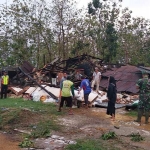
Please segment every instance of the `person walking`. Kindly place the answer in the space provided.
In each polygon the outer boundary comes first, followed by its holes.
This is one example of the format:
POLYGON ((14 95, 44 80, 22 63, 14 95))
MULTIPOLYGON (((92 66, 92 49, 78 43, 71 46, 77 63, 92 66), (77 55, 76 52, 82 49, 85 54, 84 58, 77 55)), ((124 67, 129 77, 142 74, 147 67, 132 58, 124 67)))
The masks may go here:
POLYGON ((148 74, 145 70, 144 72, 143 70, 142 75, 143 78, 138 80, 136 85, 139 90, 139 99, 138 108, 138 112, 137 119, 134 121, 141 123, 141 119, 144 112, 145 114, 145 124, 149 124, 148 123, 150 112, 150 79, 148 79, 148 74))
POLYGON ((101 72, 99 72, 98 67, 95 67, 95 70, 93 74, 93 79, 91 85, 93 91, 94 89, 94 85, 96 85, 96 92, 99 93, 99 88, 101 77, 101 72))
POLYGON ((115 105, 117 97, 117 93, 116 82, 113 76, 110 76, 108 80, 109 82, 107 94, 108 101, 108 105, 106 114, 109 115, 111 115, 111 118, 113 122, 115 119, 115 105))
POLYGON ((9 75, 8 77, 6 70, 5 72, 4 70, 3 75, 1 78, 1 100, 3 97, 4 94, 4 98, 7 98, 7 92, 9 80, 9 75))
POLYGON ((88 102, 89 95, 91 92, 90 82, 88 78, 87 80, 84 76, 81 76, 81 81, 82 79, 78 93, 79 95, 80 93, 80 92, 83 88, 84 94, 84 99, 86 108, 88 108, 89 100, 88 102))
POLYGON ((74 98, 74 86, 73 82, 70 81, 70 76, 66 76, 68 77, 63 77, 67 79, 63 81, 60 88, 61 90, 61 98, 59 106, 58 112, 61 112, 61 110, 64 104, 64 102, 66 102, 66 106, 69 107, 68 114, 69 112, 69 116, 70 115, 74 114, 72 112, 72 98, 73 100, 72 95, 74 98))

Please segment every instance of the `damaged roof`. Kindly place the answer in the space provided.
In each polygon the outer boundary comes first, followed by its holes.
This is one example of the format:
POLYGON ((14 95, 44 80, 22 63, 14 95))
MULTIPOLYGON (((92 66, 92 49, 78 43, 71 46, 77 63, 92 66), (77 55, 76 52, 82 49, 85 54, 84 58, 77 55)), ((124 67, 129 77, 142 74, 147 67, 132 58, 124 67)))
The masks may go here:
POLYGON ((125 92, 136 93, 140 90, 136 89, 136 83, 138 79, 142 78, 141 73, 141 71, 137 68, 139 67, 128 65, 126 66, 122 66, 119 68, 114 69, 107 71, 104 73, 102 73, 102 79, 100 85, 103 88, 107 88, 108 82, 108 80, 107 80, 109 76, 113 76, 117 82, 116 81, 117 87, 117 91, 120 92, 125 92))

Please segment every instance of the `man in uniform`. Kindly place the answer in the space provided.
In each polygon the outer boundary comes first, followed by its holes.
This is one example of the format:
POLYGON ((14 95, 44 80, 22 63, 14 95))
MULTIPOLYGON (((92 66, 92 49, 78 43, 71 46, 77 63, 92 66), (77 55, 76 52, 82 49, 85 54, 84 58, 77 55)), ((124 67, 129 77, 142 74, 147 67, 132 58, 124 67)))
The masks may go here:
POLYGON ((7 98, 7 92, 9 80, 9 75, 8 77, 6 70, 5 72, 4 70, 3 75, 1 78, 1 100, 3 97, 4 94, 4 98, 7 98))
POLYGON ((142 74, 143 78, 138 80, 136 85, 139 90, 140 94, 139 92, 139 98, 138 109, 138 113, 137 120, 134 121, 138 122, 141 122, 141 118, 144 112, 145 114, 145 124, 148 124, 148 122, 150 111, 150 80, 148 78, 148 73, 145 71, 143 71, 142 74))

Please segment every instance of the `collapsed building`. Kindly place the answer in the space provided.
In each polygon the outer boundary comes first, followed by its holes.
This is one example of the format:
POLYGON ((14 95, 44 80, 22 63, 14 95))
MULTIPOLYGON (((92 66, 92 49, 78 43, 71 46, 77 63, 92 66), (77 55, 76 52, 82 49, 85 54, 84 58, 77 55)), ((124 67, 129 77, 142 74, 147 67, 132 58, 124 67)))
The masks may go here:
MULTIPOLYGON (((7 70, 10 77, 9 93, 14 94, 18 96, 28 95, 33 97, 37 94, 34 93, 42 93, 38 99, 42 100, 42 96, 44 96, 58 100, 59 94, 59 84, 57 83, 57 79, 58 75, 65 71, 71 76, 71 80, 75 83, 75 89, 77 89, 80 84, 81 80, 76 79, 75 75, 78 70, 83 76, 83 74, 92 81, 92 75, 95 67, 98 67, 102 74, 102 78, 100 84, 100 95, 95 93, 90 96, 90 103, 98 102, 94 104, 98 104, 107 101, 106 93, 108 84, 108 80, 109 76, 113 76, 116 80, 118 93, 117 96, 117 104, 125 104, 132 103, 138 99, 138 89, 136 89, 136 83, 138 79, 142 77, 141 72, 143 70, 150 70, 150 68, 142 67, 138 67, 129 65, 115 66, 109 66, 103 63, 103 60, 86 54, 78 56, 64 60, 60 60, 60 58, 56 58, 52 62, 47 64, 42 68, 37 70, 36 68, 32 66, 29 62, 25 61, 18 67, 16 67, 13 71, 7 70)), ((83 100, 82 96, 78 97, 78 98, 83 100)), ((43 101, 47 99, 44 97, 43 101)))

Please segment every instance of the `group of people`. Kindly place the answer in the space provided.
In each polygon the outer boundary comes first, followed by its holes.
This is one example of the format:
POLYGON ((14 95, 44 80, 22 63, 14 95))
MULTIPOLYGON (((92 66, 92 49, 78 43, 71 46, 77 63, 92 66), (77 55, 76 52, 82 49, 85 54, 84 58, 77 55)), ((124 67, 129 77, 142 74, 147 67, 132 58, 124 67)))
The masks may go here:
MULTIPOLYGON (((64 102, 66 102, 66 106, 69 107, 69 114, 73 114, 72 111, 72 103, 74 96, 74 85, 72 81, 70 81, 70 75, 69 77, 65 71, 63 74, 63 76, 60 82, 60 101, 58 110, 59 112, 61 111, 64 104, 64 102)), ((90 83, 89 79, 88 79, 83 75, 80 76, 81 80, 80 89, 79 87, 78 93, 79 95, 81 91, 83 88, 84 96, 85 108, 88 108, 89 103, 88 98, 89 100, 89 94, 90 94, 93 89, 94 91, 94 87, 96 84, 96 92, 99 93, 99 89, 101 77, 101 71, 100 73, 97 67, 96 67, 94 72, 93 75, 93 79, 91 83, 90 83)), ((111 115, 113 120, 114 120, 115 116, 115 110, 116 94, 117 92, 116 87, 116 83, 114 77, 110 77, 109 79, 109 83, 107 95, 109 101, 108 103, 107 114, 111 115)))
MULTIPOLYGON (((145 112, 145 124, 148 124, 148 121, 150 113, 150 79, 148 79, 148 74, 147 72, 143 72, 143 78, 138 80, 136 85, 139 90, 139 96, 138 113, 137 118, 135 121, 140 123, 141 122, 141 118, 145 112)), ((70 76, 67 76, 67 73, 64 73, 64 75, 60 83, 60 87, 61 91, 60 98, 61 98, 58 111, 62 111, 61 110, 66 100, 66 106, 70 107, 69 108, 69 114, 73 114, 72 111, 72 99, 74 96, 74 85, 72 81, 70 81, 70 76), (70 92, 71 90, 72 92, 72 93, 70 92)), ((84 97, 85 107, 88 108, 89 101, 88 103, 88 101, 89 95, 94 88, 95 84, 96 86, 96 90, 98 93, 101 78, 101 74, 98 69, 96 66, 95 71, 93 74, 93 79, 91 83, 90 83, 89 79, 86 79, 82 74, 81 78, 81 82, 78 94, 80 94, 80 92, 83 88, 84 93, 84 97)), ((115 105, 117 97, 117 89, 115 77, 111 76, 108 78, 108 85, 107 92, 108 104, 106 114, 111 116, 111 120, 114 121, 115 119, 115 105)))
MULTIPOLYGON (((140 123, 142 117, 144 113, 145 115, 145 124, 149 124, 148 123, 150 112, 150 80, 148 77, 148 73, 144 71, 142 74, 143 76, 143 78, 138 80, 136 86, 139 90, 139 96, 138 113, 137 118, 135 121, 140 123)), ((64 102, 68 108, 69 106, 69 114, 73 114, 72 109, 72 103, 74 96, 74 83, 70 80, 70 76, 65 72, 64 71, 60 82, 60 101, 58 110, 59 112, 61 111, 64 104, 64 102)), ((84 74, 80 76, 81 80, 80 88, 79 89, 78 94, 80 94, 80 92, 83 88, 84 93, 84 97, 85 107, 88 108, 89 103, 88 98, 89 100, 89 95, 94 88, 95 84, 96 86, 96 92, 98 92, 101 79, 101 71, 100 73, 97 67, 96 67, 94 72, 93 75, 93 79, 91 83, 90 83, 89 79, 85 78, 84 74)), ((115 118, 115 105, 117 97, 117 88, 115 78, 112 76, 110 76, 108 80, 108 87, 107 91, 108 105, 107 109, 106 114, 111 115, 111 118, 114 122, 115 118)), ((1 77, 1 99, 3 98, 7 98, 7 92, 9 81, 9 77, 6 71, 3 71, 3 75, 1 77)))
MULTIPOLYGON (((69 77, 65 71, 63 74, 63 76, 60 82, 60 102, 58 111, 60 112, 64 104, 64 102, 66 102, 66 106, 69 107, 69 114, 73 114, 72 111, 72 103, 74 96, 74 84, 71 80, 70 82, 70 75, 69 77)), ((78 76, 81 80, 80 88, 79 89, 78 94, 80 94, 80 92, 83 88, 84 94, 85 107, 88 108, 89 102, 88 103, 89 95, 91 92, 91 90, 94 89, 94 85, 96 85, 96 90, 98 93, 99 87, 99 85, 101 77, 101 73, 99 72, 97 67, 96 66, 95 71, 93 74, 93 79, 92 86, 91 85, 90 81, 83 75, 79 74, 79 73, 78 71, 78 76), (92 89, 90 88, 92 87, 92 89)))

